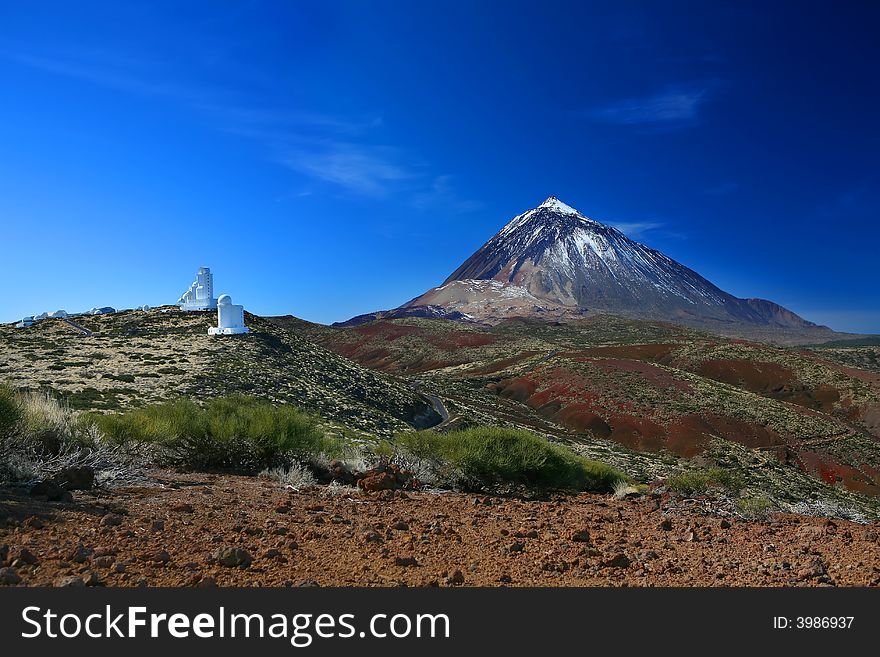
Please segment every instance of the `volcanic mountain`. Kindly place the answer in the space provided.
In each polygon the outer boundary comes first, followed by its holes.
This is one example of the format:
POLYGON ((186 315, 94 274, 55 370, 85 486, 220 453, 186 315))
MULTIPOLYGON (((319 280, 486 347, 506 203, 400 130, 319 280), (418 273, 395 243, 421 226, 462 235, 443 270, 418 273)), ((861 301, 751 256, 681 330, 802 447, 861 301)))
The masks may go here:
POLYGON ((745 327, 783 331, 831 333, 775 303, 761 299, 741 299, 727 293, 692 270, 660 252, 628 238, 617 229, 591 219, 552 196, 537 207, 515 217, 459 267, 442 284, 394 310, 360 316, 345 324, 355 324, 374 319, 412 316, 435 317, 493 323, 510 317, 535 316, 558 319, 597 314, 614 314, 633 318, 669 321, 713 329, 745 327))

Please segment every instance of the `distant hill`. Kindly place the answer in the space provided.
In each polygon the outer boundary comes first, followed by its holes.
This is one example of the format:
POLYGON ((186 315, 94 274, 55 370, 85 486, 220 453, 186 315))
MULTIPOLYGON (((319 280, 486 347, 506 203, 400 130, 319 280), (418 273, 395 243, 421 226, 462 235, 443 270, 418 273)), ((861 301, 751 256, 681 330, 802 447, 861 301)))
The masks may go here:
POLYGON ((0 379, 19 387, 52 389, 76 409, 109 411, 182 396, 194 397, 244 393, 275 401, 291 403, 319 412, 323 418, 379 435, 438 423, 440 419, 429 402, 403 381, 363 367, 278 324, 247 313, 245 322, 252 329, 248 335, 215 337, 207 335, 207 328, 216 323, 216 312, 182 312, 175 306, 146 311, 128 311, 116 314, 78 317, 77 323, 87 334, 61 319, 44 319, 25 329, 0 324, 0 379))

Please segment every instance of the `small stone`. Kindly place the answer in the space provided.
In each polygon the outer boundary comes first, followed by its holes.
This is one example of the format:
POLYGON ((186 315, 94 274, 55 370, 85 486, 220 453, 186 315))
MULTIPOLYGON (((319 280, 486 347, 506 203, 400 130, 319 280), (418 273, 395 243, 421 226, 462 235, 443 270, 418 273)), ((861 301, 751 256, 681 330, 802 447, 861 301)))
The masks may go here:
POLYGON ((249 567, 253 560, 252 556, 246 551, 240 548, 234 548, 228 547, 219 549, 212 554, 213 558, 216 562, 225 567, 249 567))
POLYGON ((391 525, 392 529, 400 531, 405 531, 409 530, 409 524, 403 521, 398 521, 391 525))
POLYGON ((732 527, 732 525, 730 521, 726 519, 722 519, 720 523, 720 528, 723 529, 728 529, 732 527))
POLYGON ((171 507, 171 511, 182 513, 193 513, 194 509, 192 505, 187 503, 181 503, 171 507))
POLYGON ((85 548, 81 543, 70 553, 67 560, 76 563, 84 563, 88 560, 92 553, 92 550, 85 548))
POLYGON ((159 550, 149 556, 148 560, 154 563, 159 563, 164 564, 169 562, 171 558, 169 554, 166 550, 159 550))
POLYGON ((606 560, 603 564, 603 566, 611 568, 625 568, 629 567, 632 562, 623 552, 615 554, 611 559, 606 560))
POLYGON ((383 541, 382 537, 377 532, 373 531, 364 532, 362 536, 365 541, 369 543, 374 542, 378 543, 383 541))
POLYGON ((94 560, 94 566, 101 568, 110 568, 114 562, 114 558, 111 556, 103 556, 101 557, 96 557, 94 560))
POLYGON ((70 492, 63 489, 59 484, 52 480, 47 479, 36 483, 29 490, 29 495, 32 497, 44 498, 48 501, 70 502, 74 499, 70 492))
POLYGON ((572 534, 571 540, 575 542, 588 543, 591 541, 591 537, 590 533, 587 529, 583 529, 572 534))
POLYGON ((95 483, 95 472, 94 468, 87 466, 73 466, 61 470, 53 477, 54 481, 67 490, 89 490, 93 488, 95 483))
POLYGON ((96 586, 103 586, 103 585, 98 574, 94 572, 90 572, 88 576, 85 581, 85 586, 91 587, 96 586))
POLYGON ((665 519, 659 523, 659 528, 664 531, 668 531, 672 530, 673 526, 672 521, 669 519, 665 519))
POLYGON ((404 567, 417 566, 418 564, 417 560, 411 556, 405 557, 395 557, 395 565, 404 567))
POLYGON ((25 564, 30 565, 35 565, 38 561, 35 555, 33 555, 27 548, 22 548, 17 555, 17 559, 25 564))
POLYGON ((154 520, 151 524, 151 530, 157 532, 165 531, 165 524, 163 520, 154 520))
POLYGON ((13 567, 4 567, 0 569, 0 585, 16 585, 22 582, 21 578, 13 567))
POLYGON ((196 586, 199 588, 214 588, 218 585, 215 580, 212 576, 204 576, 199 581, 196 586))
POLYGON ((447 578, 447 584, 452 585, 460 585, 465 583, 465 579, 464 575, 461 570, 457 569, 447 578))
POLYGON ((45 523, 38 517, 32 516, 25 521, 25 526, 34 529, 41 529, 45 527, 45 523))
POLYGON ((508 546, 508 552, 512 553, 516 553, 524 551, 525 545, 521 541, 516 541, 508 546))
POLYGON ((87 586, 85 582, 81 577, 77 576, 68 576, 55 581, 55 587, 74 588, 79 588, 87 586))
POLYGON ((273 548, 269 548, 264 555, 264 558, 268 559, 272 559, 281 556, 280 550, 273 548))
POLYGON ((121 525, 123 521, 123 519, 121 515, 113 513, 108 513, 102 517, 100 522, 102 526, 109 527, 113 527, 121 525))

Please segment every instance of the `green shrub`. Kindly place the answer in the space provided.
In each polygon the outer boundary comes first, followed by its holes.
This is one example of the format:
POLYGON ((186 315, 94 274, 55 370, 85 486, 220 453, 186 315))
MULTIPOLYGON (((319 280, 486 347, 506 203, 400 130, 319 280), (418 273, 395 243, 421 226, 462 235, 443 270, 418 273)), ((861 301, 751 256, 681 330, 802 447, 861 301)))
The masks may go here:
POLYGON ((15 396, 14 390, 6 384, 0 386, 0 438, 10 436, 15 430, 21 419, 21 412, 15 396))
POLYGON ((686 495, 699 495, 706 494, 711 489, 721 489, 733 493, 742 487, 742 482, 737 474, 729 470, 718 467, 715 467, 703 470, 691 470, 680 473, 669 478, 666 485, 673 491, 686 495))
POLYGON ((400 434, 395 439, 395 446, 423 468, 429 469, 440 479, 466 489, 495 489, 513 486, 531 489, 582 491, 580 490, 610 490, 616 482, 625 479, 624 475, 610 466, 583 458, 570 450, 526 431, 489 427, 479 427, 447 433, 437 433, 428 431, 400 434))
POLYGON ((736 508, 743 517, 751 519, 763 519, 768 517, 776 508, 774 503, 768 498, 761 496, 751 496, 742 498, 736 501, 736 508))
POLYGON ((297 460, 317 455, 334 448, 319 429, 317 419, 291 406, 278 406, 246 396, 231 396, 209 400, 203 407, 185 398, 128 411, 121 414, 92 416, 101 431, 117 443, 148 443, 157 446, 159 462, 184 469, 230 471, 252 474, 268 468, 288 465, 297 460))

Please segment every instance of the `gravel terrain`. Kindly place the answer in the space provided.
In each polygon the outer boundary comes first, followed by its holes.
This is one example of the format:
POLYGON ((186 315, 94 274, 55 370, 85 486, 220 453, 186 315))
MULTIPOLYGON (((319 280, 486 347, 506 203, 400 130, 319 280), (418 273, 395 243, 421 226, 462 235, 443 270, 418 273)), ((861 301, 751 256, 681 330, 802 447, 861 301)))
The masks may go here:
POLYGON ((840 520, 782 515, 759 521, 746 521, 723 512, 705 513, 710 504, 655 494, 635 495, 619 500, 609 495, 589 494, 537 501, 454 493, 367 493, 351 488, 318 486, 302 491, 286 490, 275 482, 255 478, 152 471, 152 485, 97 493, 76 492, 73 502, 48 502, 28 496, 23 489, 0 489, 0 585, 62 586, 621 586, 880 586, 879 524, 858 524, 840 520))

